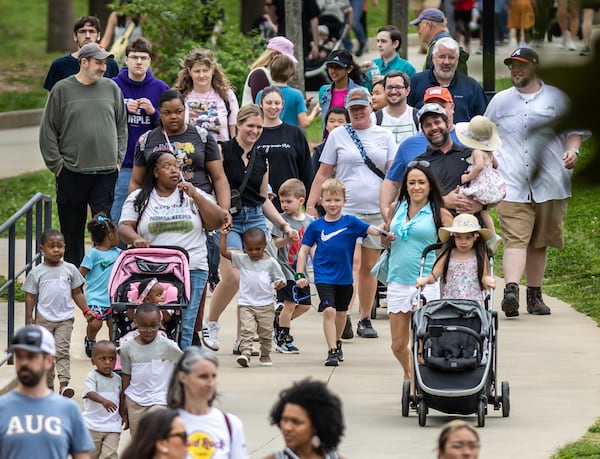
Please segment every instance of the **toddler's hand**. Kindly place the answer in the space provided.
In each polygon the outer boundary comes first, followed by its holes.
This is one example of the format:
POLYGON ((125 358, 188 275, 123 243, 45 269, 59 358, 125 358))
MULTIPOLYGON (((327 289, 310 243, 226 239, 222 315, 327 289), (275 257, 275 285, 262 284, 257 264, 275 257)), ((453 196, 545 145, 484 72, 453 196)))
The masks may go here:
POLYGON ((461 183, 464 184, 468 182, 468 174, 462 174, 461 177, 461 183))
POLYGON ((96 319, 96 314, 92 311, 88 309, 84 314, 84 316, 87 322, 90 322, 96 319))
POLYGON ((286 281, 280 280, 274 284, 274 289, 278 290, 279 289, 283 288, 287 283, 286 281))
POLYGON ((300 288, 304 288, 308 286, 309 284, 308 280, 304 278, 303 278, 296 280, 296 285, 300 288))

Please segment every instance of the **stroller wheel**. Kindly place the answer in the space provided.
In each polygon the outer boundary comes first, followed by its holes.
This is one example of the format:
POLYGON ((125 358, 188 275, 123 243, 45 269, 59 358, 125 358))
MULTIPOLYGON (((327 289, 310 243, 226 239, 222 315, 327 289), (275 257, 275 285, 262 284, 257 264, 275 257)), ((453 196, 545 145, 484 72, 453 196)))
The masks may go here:
POLYGON ((401 413, 403 417, 408 417, 409 415, 410 397, 410 385, 411 387, 410 381, 407 380, 403 382, 402 393, 402 411, 401 413))
POLYGON ((510 397, 509 399, 510 392, 509 385, 508 381, 502 381, 501 386, 501 394, 502 416, 504 417, 508 417, 510 413, 510 397))
POLYGON ((427 407, 426 403, 424 399, 419 399, 417 408, 418 414, 418 421, 420 426, 425 426, 426 424, 427 411, 427 407))
POLYGON ((485 397, 482 396, 479 401, 477 413, 477 423, 478 427, 484 427, 485 425, 485 418, 487 405, 487 401, 485 397))

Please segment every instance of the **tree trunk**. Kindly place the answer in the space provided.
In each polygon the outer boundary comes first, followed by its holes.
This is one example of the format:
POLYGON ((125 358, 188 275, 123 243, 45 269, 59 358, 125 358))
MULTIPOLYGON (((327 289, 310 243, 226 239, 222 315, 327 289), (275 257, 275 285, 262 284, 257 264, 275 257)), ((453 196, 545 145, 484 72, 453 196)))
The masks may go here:
POLYGON ((100 21, 102 34, 104 33, 108 18, 112 10, 108 8, 108 4, 113 2, 110 0, 88 0, 88 11, 90 15, 97 17, 100 21))
POLYGON ((295 44, 295 49, 294 54, 298 61, 295 75, 292 80, 292 86, 295 87, 304 93, 305 86, 304 75, 304 56, 303 41, 302 10, 301 1, 295 0, 285 0, 285 32, 288 39, 295 44))
POLYGON ((400 50, 400 56, 407 60, 408 40, 408 14, 409 2, 402 2, 390 1, 388 4, 388 24, 394 25, 401 31, 402 37, 402 42, 400 50))
POLYGON ((48 0, 48 18, 47 41, 46 52, 63 52, 72 51, 75 47, 72 37, 73 30, 72 29, 75 21, 73 4, 72 0, 48 0))

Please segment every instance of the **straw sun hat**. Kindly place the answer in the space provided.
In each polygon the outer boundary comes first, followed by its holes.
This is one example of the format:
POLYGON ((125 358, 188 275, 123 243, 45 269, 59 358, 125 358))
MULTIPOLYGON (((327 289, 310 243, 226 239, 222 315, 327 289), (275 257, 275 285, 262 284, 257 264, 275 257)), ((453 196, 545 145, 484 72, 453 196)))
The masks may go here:
POLYGON ((485 151, 493 151, 500 147, 502 143, 496 125, 490 120, 483 116, 478 115, 472 118, 470 122, 465 122, 457 123, 455 128, 458 139, 464 145, 468 147, 485 151))
POLYGON ((450 236, 454 234, 478 232, 483 239, 487 241, 491 236, 488 229, 482 228, 481 227, 476 217, 470 214, 459 214, 454 219, 451 227, 441 227, 438 232, 439 237, 442 242, 447 242, 450 236))

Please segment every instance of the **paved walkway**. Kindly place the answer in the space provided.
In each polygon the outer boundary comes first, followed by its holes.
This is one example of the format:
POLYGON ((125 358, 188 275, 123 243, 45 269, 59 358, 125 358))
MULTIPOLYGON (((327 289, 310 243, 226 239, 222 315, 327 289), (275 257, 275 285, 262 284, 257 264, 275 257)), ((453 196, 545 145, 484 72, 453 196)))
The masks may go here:
MULTIPOLYGON (((284 445, 278 430, 268 424, 268 413, 279 391, 294 381, 307 376, 325 380, 343 399, 347 430, 340 450, 348 458, 419 458, 434 457, 435 442, 440 428, 450 417, 431 411, 425 429, 418 426, 416 414, 412 411, 408 418, 401 417, 402 371, 390 352, 389 324, 383 307, 374 323, 380 335, 380 339, 368 340, 357 338, 344 343, 346 362, 334 369, 322 366, 325 353, 320 316, 313 310, 293 324, 293 333, 301 350, 299 355, 273 355, 273 368, 253 367, 244 370, 236 364, 231 352, 236 309, 231 305, 222 317, 221 349, 218 353, 221 362, 218 406, 239 415, 243 422, 251 458, 261 458, 284 445)), ((593 321, 559 300, 545 297, 553 312, 551 317, 535 317, 524 313, 517 319, 500 318, 498 349, 498 381, 509 380, 511 391, 511 417, 504 418, 490 407, 485 428, 479 429, 483 445, 481 456, 490 459, 511 457, 534 459, 548 458, 555 449, 580 437, 598 416, 600 360, 593 357, 600 346, 600 332, 593 321)), ((9 176, 44 167, 39 158, 36 127, 0 132, 0 157, 4 166, 0 173, 9 176)), ((83 351, 84 321, 78 314, 72 341, 72 382, 79 396, 91 366, 83 351)), ((556 61, 584 59, 550 44, 540 52, 556 61)), ((0 382, 7 382, 14 373, 13 367, 0 367, 0 382)), ((469 61, 471 74, 477 78, 478 56, 474 54, 469 61)), ((5 245, 0 244, 0 274, 5 268, 5 245)), ((6 307, 0 306, 0 323, 5 322, 6 307)), ((498 50, 502 58, 511 52, 510 46, 498 50)), ((418 65, 418 56, 412 47, 409 56, 418 65)), ((0 332, 0 349, 6 342, 6 336, 0 332)), ((21 304, 17 317, 21 320, 24 315, 21 304)), ((128 433, 123 433, 122 444, 127 443, 128 433)), ((475 422, 475 416, 465 416, 466 420, 475 422)), ((505 68, 501 63, 497 68, 499 73, 505 68)), ((504 287, 499 279, 498 292, 504 287)))

